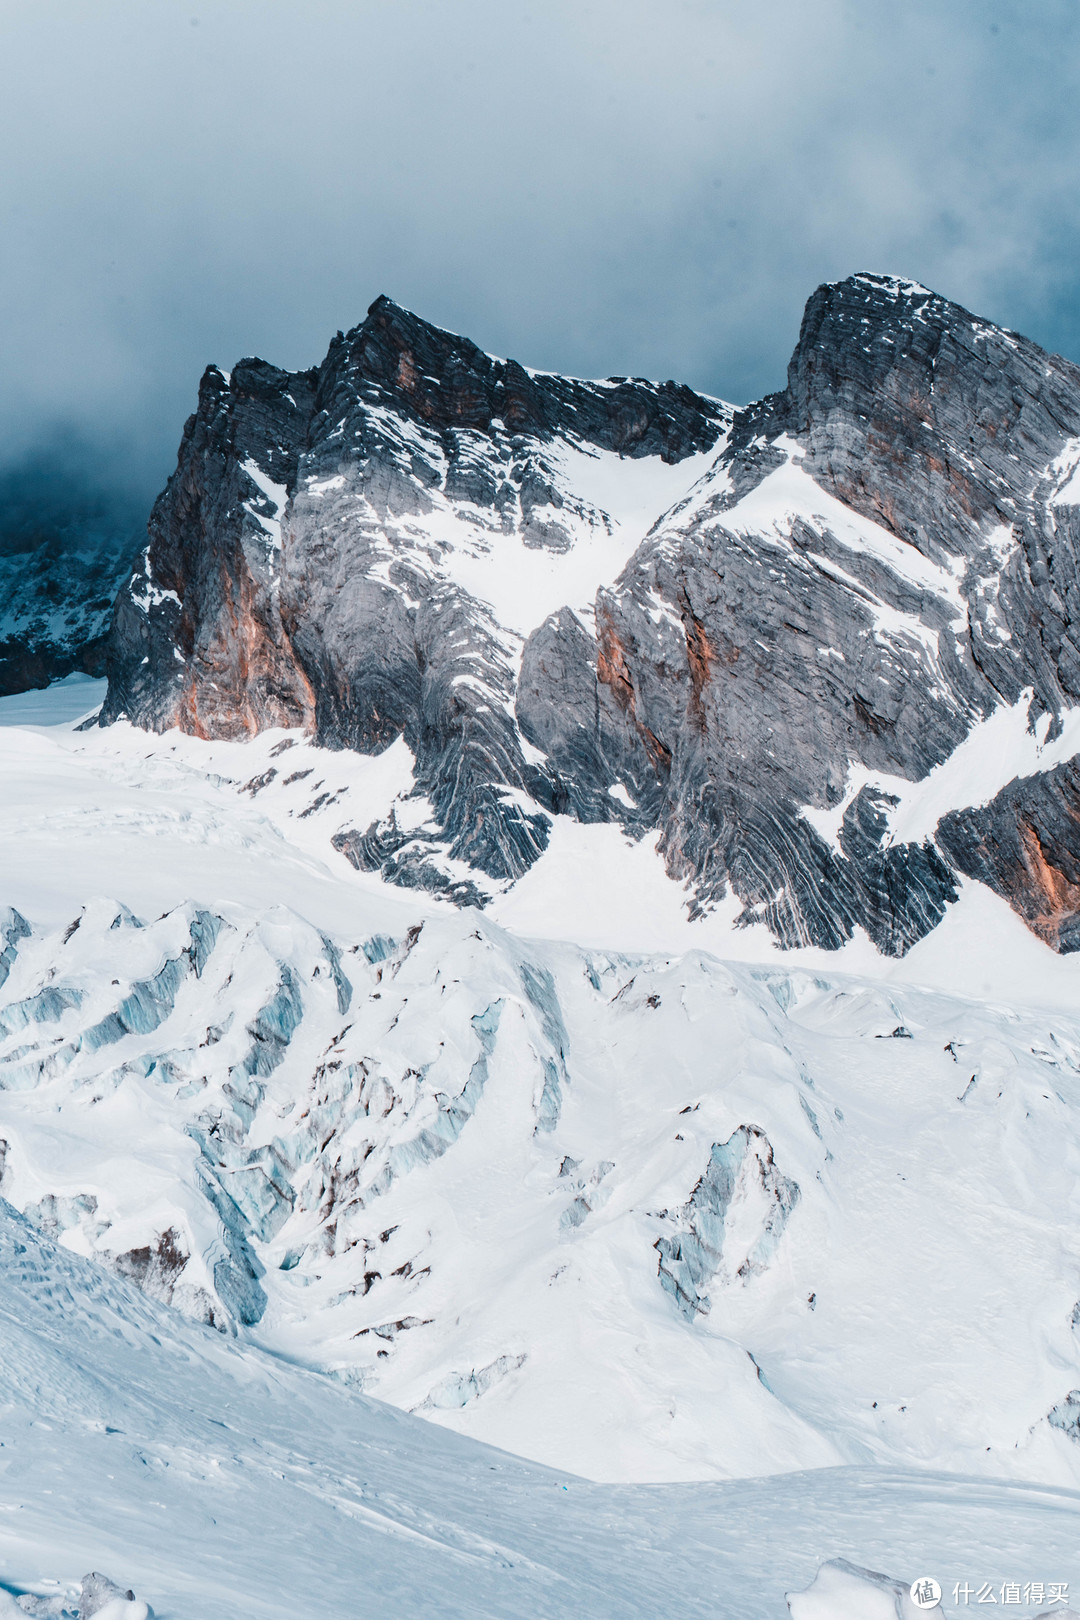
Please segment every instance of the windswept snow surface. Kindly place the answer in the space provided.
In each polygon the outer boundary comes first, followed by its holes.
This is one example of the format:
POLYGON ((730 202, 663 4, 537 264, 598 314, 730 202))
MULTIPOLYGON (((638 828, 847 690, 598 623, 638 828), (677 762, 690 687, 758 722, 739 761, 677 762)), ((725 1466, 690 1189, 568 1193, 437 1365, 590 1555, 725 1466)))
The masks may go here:
MULTIPOLYGON (((215 895, 258 908, 281 902, 329 931, 352 927, 359 894, 373 927, 404 929, 424 916, 445 915, 446 906, 417 890, 406 896, 374 876, 357 872, 329 843, 340 826, 365 826, 393 810, 401 826, 423 823, 425 804, 413 796, 413 757, 401 739, 377 757, 319 748, 299 732, 267 731, 248 741, 208 742, 175 731, 161 736, 121 724, 80 733, 71 728, 100 704, 106 683, 74 675, 43 690, 0 699, 0 756, 7 784, 0 824, 9 854, 3 900, 44 924, 67 922, 71 908, 100 895, 129 895, 133 910, 163 910, 196 895, 215 895)), ((590 948, 667 955, 702 949, 722 959, 814 967, 914 985, 947 986, 961 996, 1052 1008, 1080 1004, 1080 955, 1059 956, 1036 938, 1002 899, 968 881, 942 923, 900 960, 883 958, 861 931, 841 951, 781 950, 767 927, 734 925, 743 905, 733 895, 706 916, 688 921, 689 892, 668 878, 653 833, 636 842, 614 824, 589 825, 556 815, 547 852, 508 892, 496 895, 485 914, 517 936, 573 941, 590 948)), ((1030 731, 1025 698, 998 711, 961 745, 966 770, 953 770, 949 760, 918 784, 872 772, 872 780, 902 799, 892 819, 907 818, 898 839, 921 836, 931 817, 968 804, 986 803, 1011 777, 1050 768, 1068 755, 1076 727, 1070 714, 1060 739, 1045 741, 1045 720, 1030 731)), ((828 836, 837 812, 806 811, 828 836)), ((851 782, 845 801, 863 784, 851 782)))
POLYGON ((33 689, 0 699, 0 726, 41 726, 52 727, 77 721, 96 709, 104 701, 108 683, 103 679, 95 679, 82 673, 74 673, 44 689, 33 689))
POLYGON ((907 1578, 1077 1580, 1080 1498, 1074 1493, 891 1470, 842 1469, 727 1485, 597 1486, 467 1441, 186 1321, 90 1263, 52 1244, 0 1201, 0 1411, 0 1603, 16 1594, 63 1601, 89 1569, 101 1569, 167 1620, 427 1620, 430 1616, 610 1620, 784 1619, 786 1593, 814 1587, 822 1559, 850 1558, 907 1578))
MULTIPOLYGON (((516 892, 523 925, 392 891, 338 859, 327 842, 345 800, 374 814, 408 787, 405 746, 369 760, 276 732, 246 744, 111 729, 80 732, 68 726, 0 731, 8 796, 0 824, 10 861, 4 891, 30 926, 13 922, 0 998, 0 1135, 7 1143, 3 1193, 71 1247, 122 1269, 187 1310, 472 1435, 600 1480, 709 1478, 874 1460, 1080 1484, 1080 1445, 1053 1416, 1080 1385, 1080 1248, 1072 1236, 1080 1144, 1080 1021, 1073 1011, 1079 963, 1053 956, 995 899, 973 886, 935 935, 899 965, 816 953, 777 953, 764 935, 759 959, 724 965, 696 942, 756 944, 717 916, 695 937, 651 848, 598 828, 642 913, 607 918, 625 943, 530 941, 528 877, 516 892), (944 981, 993 979, 981 1003, 922 985, 944 981)), ((549 904, 568 918, 573 880, 553 865, 549 904)))

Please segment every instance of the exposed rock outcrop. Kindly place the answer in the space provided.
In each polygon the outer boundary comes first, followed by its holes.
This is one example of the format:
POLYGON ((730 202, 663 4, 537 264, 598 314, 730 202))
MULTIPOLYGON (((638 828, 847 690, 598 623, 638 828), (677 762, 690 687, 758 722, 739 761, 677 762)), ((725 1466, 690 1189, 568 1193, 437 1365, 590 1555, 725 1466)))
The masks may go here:
POLYGON ((1052 770, 1033 777, 1013 780, 988 806, 950 813, 938 825, 937 840, 955 867, 1003 895, 1033 931, 1059 951, 1080 950, 1080 760, 1074 759, 1052 770))

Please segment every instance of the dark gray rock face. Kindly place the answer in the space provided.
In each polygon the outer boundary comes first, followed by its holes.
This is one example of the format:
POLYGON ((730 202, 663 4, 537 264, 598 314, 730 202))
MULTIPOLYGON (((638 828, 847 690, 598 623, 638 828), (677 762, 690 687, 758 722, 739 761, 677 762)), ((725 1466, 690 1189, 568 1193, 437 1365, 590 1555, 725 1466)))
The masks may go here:
POLYGON ((859 910, 855 915, 883 954, 899 956, 937 925, 956 893, 952 873, 933 844, 906 843, 895 847, 887 846, 888 830, 887 809, 896 807, 897 799, 865 786, 845 811, 839 837, 843 855, 855 869, 859 910))
POLYGON ((294 477, 314 391, 314 374, 291 375, 258 361, 241 362, 229 381, 214 367, 201 380, 198 409, 185 426, 178 468, 150 515, 148 545, 115 605, 109 648, 110 687, 102 721, 124 714, 153 730, 176 724, 199 736, 237 736, 271 725, 302 725, 313 710, 313 696, 294 659, 280 614, 275 542, 276 503, 264 491, 294 477))
POLYGON ((943 818, 937 829, 937 842, 957 869, 984 883, 1006 898, 1033 931, 1056 949, 1065 952, 1080 949, 1080 759, 1076 758, 1039 776, 1013 780, 986 808, 956 811, 943 818))
POLYGON ((1075 506, 1050 506, 1058 482, 1053 462, 1080 429, 1080 368, 909 284, 866 276, 815 292, 807 307, 783 408, 791 430, 808 449, 807 469, 818 483, 931 559, 962 572, 969 617, 967 636, 973 663, 995 690, 1012 699, 1031 681, 1045 708, 1080 694, 1076 631, 1080 586, 1077 564, 1078 513, 1075 506), (999 581, 995 598, 974 588, 978 580, 999 581), (1019 637, 1034 617, 1038 633, 1019 637), (999 525, 1009 532, 995 542, 999 525), (1010 553, 999 567, 1002 546, 1010 553))
POLYGON ((227 737, 271 726, 306 726, 328 745, 378 753, 403 736, 416 761, 413 813, 339 831, 333 842, 358 866, 471 905, 518 877, 544 853, 553 814, 659 832, 668 869, 706 910, 734 890, 744 922, 765 921, 782 943, 838 947, 861 927, 884 953, 900 955, 941 920, 963 873, 989 883, 1059 950, 1080 943, 1080 874, 1069 768, 1005 788, 985 811, 958 809, 937 833, 906 842, 893 832, 900 784, 919 782, 997 709, 1029 697, 1031 725, 1080 701, 1080 369, 908 282, 860 274, 811 296, 784 390, 734 414, 683 387, 617 378, 595 384, 527 372, 380 299, 314 371, 290 375, 256 360, 205 376, 173 479, 153 510, 148 548, 116 605, 109 646, 110 692, 102 717, 227 737), (636 529, 611 514, 644 465, 665 474, 638 494, 636 529))

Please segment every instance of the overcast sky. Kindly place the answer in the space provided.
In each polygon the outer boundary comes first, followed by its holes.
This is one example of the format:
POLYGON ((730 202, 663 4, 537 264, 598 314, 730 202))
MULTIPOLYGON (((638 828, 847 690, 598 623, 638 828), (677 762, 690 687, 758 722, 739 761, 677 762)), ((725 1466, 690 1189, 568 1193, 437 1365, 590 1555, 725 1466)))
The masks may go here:
POLYGON ((9 460, 67 423, 142 487, 164 481, 204 363, 255 353, 292 368, 318 362, 336 328, 355 325, 378 292, 523 363, 581 374, 672 376, 739 402, 781 385, 805 300, 816 284, 865 268, 903 273, 1080 360, 1080 0, 527 0, 0 0, 0 219, 0 456, 9 460))

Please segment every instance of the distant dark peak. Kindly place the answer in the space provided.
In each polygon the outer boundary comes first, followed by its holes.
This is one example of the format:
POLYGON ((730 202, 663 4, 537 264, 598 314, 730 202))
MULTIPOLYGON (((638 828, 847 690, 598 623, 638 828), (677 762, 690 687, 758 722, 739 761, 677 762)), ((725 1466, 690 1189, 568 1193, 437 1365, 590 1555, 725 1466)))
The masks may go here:
POLYGON ((100 675, 103 667, 103 639, 114 594, 129 575, 132 555, 146 543, 142 533, 150 498, 135 489, 112 483, 103 469, 110 461, 104 448, 58 430, 22 456, 0 464, 0 695, 46 685, 77 670, 100 675))

